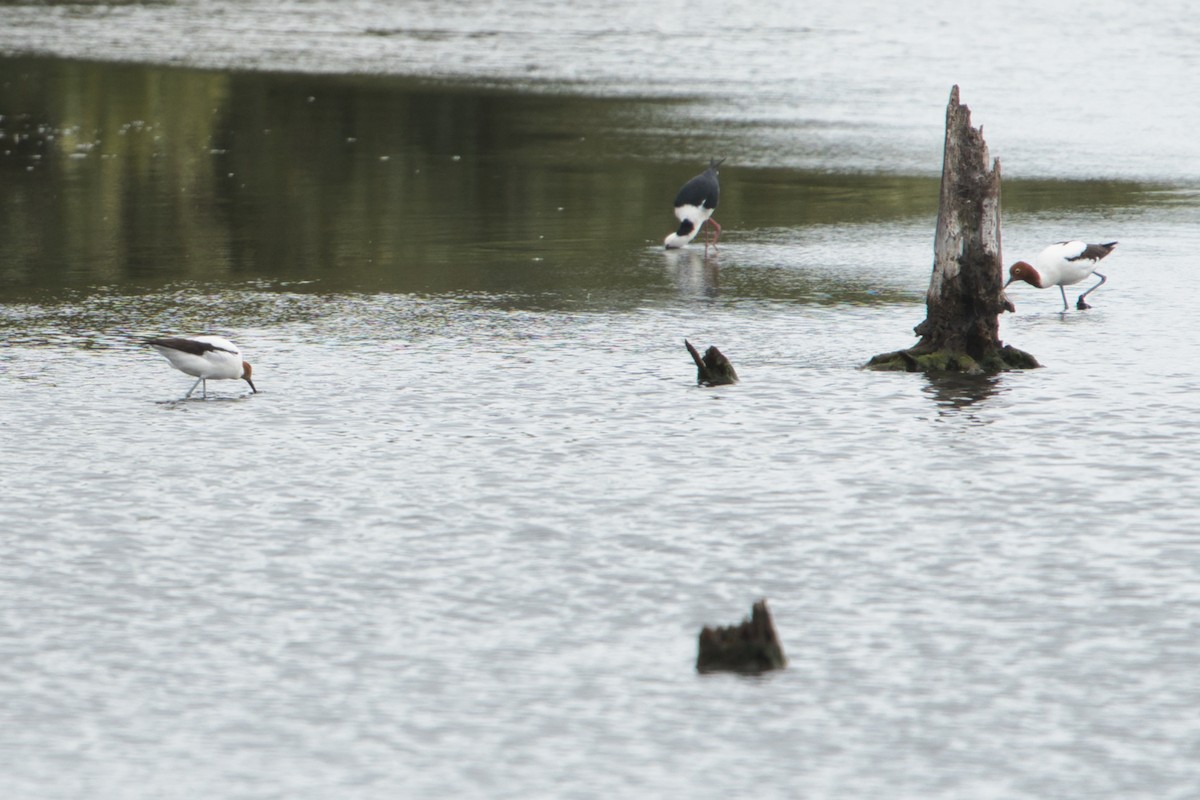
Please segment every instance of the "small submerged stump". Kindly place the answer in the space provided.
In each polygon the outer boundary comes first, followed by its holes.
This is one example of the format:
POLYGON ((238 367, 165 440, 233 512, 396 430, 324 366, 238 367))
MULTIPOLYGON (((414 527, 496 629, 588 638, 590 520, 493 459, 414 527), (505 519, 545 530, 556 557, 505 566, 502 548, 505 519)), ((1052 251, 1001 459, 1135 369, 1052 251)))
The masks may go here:
POLYGON ((685 346, 692 357, 697 367, 697 384, 705 386, 712 386, 725 385, 737 383, 739 379, 731 362, 714 346, 710 346, 702 357, 694 346, 685 339, 685 346))
POLYGON ((699 651, 696 667, 699 672, 728 671, 753 674, 786 667, 786 661, 766 603, 765 599, 753 604, 751 617, 739 625, 713 628, 705 626, 699 634, 699 651))
POLYGON ((935 241, 935 260, 927 298, 927 318, 913 329, 921 340, 911 348, 874 356, 865 367, 878 370, 983 373, 1040 366, 1034 356, 1002 343, 999 338, 999 313, 1015 310, 1002 291, 1004 274, 1001 253, 1000 193, 1001 177, 999 158, 991 162, 981 129, 970 127, 970 108, 959 103, 959 86, 953 88, 947 109, 943 166, 935 241))

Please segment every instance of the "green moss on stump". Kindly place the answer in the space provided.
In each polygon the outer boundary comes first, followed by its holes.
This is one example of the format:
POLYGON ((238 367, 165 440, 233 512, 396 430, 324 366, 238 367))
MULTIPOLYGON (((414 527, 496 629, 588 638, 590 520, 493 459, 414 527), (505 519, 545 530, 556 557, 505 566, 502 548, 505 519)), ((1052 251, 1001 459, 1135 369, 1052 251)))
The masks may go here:
POLYGON ((941 373, 987 374, 1009 370, 1036 368, 1040 366, 1034 356, 1008 344, 977 360, 968 354, 939 350, 925 352, 915 349, 895 351, 874 356, 864 367, 871 370, 941 373))

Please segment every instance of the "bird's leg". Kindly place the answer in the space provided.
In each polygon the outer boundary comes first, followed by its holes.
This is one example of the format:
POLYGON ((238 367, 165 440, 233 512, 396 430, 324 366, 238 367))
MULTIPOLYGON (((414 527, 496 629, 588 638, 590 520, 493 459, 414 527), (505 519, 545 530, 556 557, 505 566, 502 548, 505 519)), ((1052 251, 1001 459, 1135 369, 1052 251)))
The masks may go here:
POLYGON ((720 236, 721 230, 720 224, 710 217, 707 221, 716 229, 715 234, 713 237, 712 244, 715 249, 720 236))
POLYGON ((1065 291, 1065 287, 1062 285, 1060 285, 1060 290, 1064 304, 1063 309, 1064 312, 1069 309, 1069 305, 1066 296, 1065 291))
POLYGON ((193 393, 195 388, 200 385, 200 384, 204 379, 199 377, 197 380, 185 395, 183 399, 187 399, 193 393))
POLYGON ((207 384, 206 379, 202 378, 203 383, 202 388, 202 399, 207 399, 207 392, 206 394, 207 384))
POLYGON ((1106 282, 1106 278, 1107 277, 1097 272, 1092 273, 1100 278, 1100 281, 1095 285, 1079 296, 1077 303, 1077 310, 1084 310, 1092 307, 1085 302, 1085 297, 1106 282))

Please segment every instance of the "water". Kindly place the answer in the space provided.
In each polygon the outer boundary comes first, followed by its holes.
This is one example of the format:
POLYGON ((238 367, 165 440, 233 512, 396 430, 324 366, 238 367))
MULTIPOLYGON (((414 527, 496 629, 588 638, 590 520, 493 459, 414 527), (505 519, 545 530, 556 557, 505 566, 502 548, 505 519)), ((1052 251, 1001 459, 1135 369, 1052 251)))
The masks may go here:
POLYGON ((667 0, 656 4, 535 0, 462 4, 237 0, 181 0, 103 4, 0 5, 0 53, 55 53, 71 58, 146 61, 204 68, 419 77, 516 87, 531 91, 671 99, 630 124, 693 158, 718 150, 735 164, 911 173, 939 171, 945 103, 951 85, 958 82, 1009 176, 1200 178, 1194 104, 1185 101, 1200 72, 1200 19, 1184 0, 1147 4, 1123 0, 1056 0, 1040 4, 1003 0, 967 10, 953 0, 934 0, 915 7, 876 0, 760 3, 743 0, 667 0))
MULTIPOLYGON (((1008 119, 1013 106, 1048 107, 1062 98, 1019 71, 998 88, 963 89, 1006 171, 1004 245, 1010 262, 1066 235, 1120 242, 1089 312, 1060 314, 1058 293, 1015 286, 1001 334, 1046 368, 973 380, 861 372, 867 357, 912 343, 931 260, 945 55, 899 46, 929 36, 925 15, 868 28, 887 9, 820 9, 804 41, 822 49, 827 116, 852 115, 863 75, 922 74, 862 128, 728 125, 694 138, 679 126, 728 113, 732 95, 751 121, 796 112, 782 86, 797 51, 764 47, 754 62, 727 61, 716 93, 665 103, 657 78, 620 82, 616 54, 665 41, 622 6, 606 17, 586 4, 556 40, 552 8, 530 7, 531 63, 573 71, 581 83, 521 80, 498 68, 518 45, 498 34, 483 51, 461 46, 469 30, 511 31, 497 5, 414 39, 413 77, 170 69, 22 56, 0 62, 0 587, 0 693, 6 797, 723 797, 1192 797, 1199 781, 1196 658, 1200 406, 1190 292, 1200 232, 1192 143, 1165 133, 1135 148, 1144 121, 1125 113, 1161 91, 1112 92, 1113 116, 1077 137, 1008 119), (791 666, 762 679, 695 675, 695 638, 702 624, 733 623, 767 596, 791 666), (178 401, 191 382, 137 342, 143 336, 208 330, 234 337, 255 367, 255 397, 239 382, 211 382, 209 401, 178 401), (671 195, 717 145, 725 145, 720 254, 662 252, 671 195), (735 387, 698 389, 682 339, 721 346, 744 380, 735 387), (446 53, 487 67, 486 81, 440 83, 428 52, 446 53), (886 140, 897 157, 873 170, 874 144, 886 140), (573 60, 545 56, 573 44, 573 60)), ((198 62, 346 73, 357 66, 338 59, 401 39, 394 9, 316 4, 215 9, 198 62), (381 31, 335 37, 311 24, 265 25, 300 14, 381 31), (226 29, 275 31, 255 65, 226 29)), ((19 28, 36 47, 58 52, 42 33, 120 60, 147 24, 167 49, 194 7, 190 4, 0 9, 0 42, 19 28)), ((1172 44, 1195 23, 1126 28, 1108 61, 1065 69, 1092 95, 1138 46, 1140 76, 1164 78, 1193 56, 1172 44)), ((740 8, 704 40, 735 48, 794 29, 754 27, 740 8)), ((1043 52, 1057 32, 1005 16, 1004 42, 1043 52)), ((1100 30, 1118 26, 1120 3, 1087 17, 1100 30)), ((1194 122, 1195 108, 1175 102, 1165 113, 1194 122)))

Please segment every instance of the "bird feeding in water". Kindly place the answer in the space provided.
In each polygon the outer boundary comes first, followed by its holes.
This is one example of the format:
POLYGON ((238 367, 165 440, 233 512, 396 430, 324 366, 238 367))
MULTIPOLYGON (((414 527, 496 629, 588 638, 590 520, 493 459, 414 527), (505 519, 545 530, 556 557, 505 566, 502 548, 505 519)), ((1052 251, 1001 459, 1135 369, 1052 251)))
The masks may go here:
MULTIPOLYGON (((715 234, 710 241, 714 249, 721 233, 721 227, 711 216, 718 206, 719 196, 718 167, 725 159, 711 159, 709 167, 702 173, 689 180, 681 188, 674 199, 674 214, 681 221, 678 230, 665 238, 664 243, 666 249, 674 249, 684 247, 696 236, 702 226, 708 221, 715 229, 715 234)), ((710 243, 707 239, 705 245, 706 250, 710 243)))
POLYGON ((203 384, 202 397, 206 397, 206 379, 242 379, 248 383, 253 393, 257 391, 251 379, 252 371, 251 365, 243 360, 239 348, 229 340, 219 336, 202 335, 193 337, 179 337, 150 339, 145 342, 163 355, 173 367, 197 379, 183 399, 187 399, 198 385, 203 384))
POLYGON ((1079 296, 1076 306, 1079 311, 1092 307, 1085 302, 1085 297, 1107 281, 1106 276, 1095 271, 1099 261, 1112 252, 1118 242, 1111 242, 1103 244, 1089 244, 1082 241, 1065 241, 1048 246, 1038 254, 1033 265, 1021 260, 1011 266, 1009 279, 1005 284, 1005 288, 1015 281, 1024 281, 1038 288, 1060 287, 1064 304, 1063 311, 1069 310, 1064 287, 1081 281, 1093 274, 1100 278, 1099 282, 1079 296))

